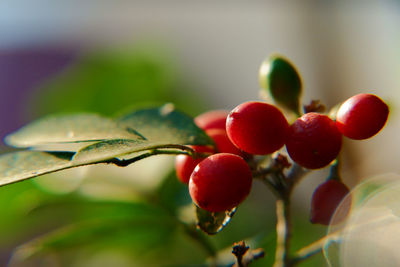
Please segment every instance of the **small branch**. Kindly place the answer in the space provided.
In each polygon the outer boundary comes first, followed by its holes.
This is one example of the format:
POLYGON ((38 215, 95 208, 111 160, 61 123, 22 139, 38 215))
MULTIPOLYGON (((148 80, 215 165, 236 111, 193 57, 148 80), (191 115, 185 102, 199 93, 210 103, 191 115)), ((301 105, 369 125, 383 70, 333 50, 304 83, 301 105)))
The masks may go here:
POLYGON ((277 222, 276 226, 277 240, 277 246, 275 256, 275 260, 274 267, 284 267, 288 266, 289 258, 289 254, 291 234, 291 226, 290 205, 288 196, 277 200, 276 203, 276 208, 277 222))
POLYGON ((268 168, 264 168, 254 171, 252 174, 253 178, 257 179, 258 178, 263 178, 268 175, 273 173, 274 171, 275 173, 275 169, 270 167, 266 167, 268 168))
POLYGON ((234 244, 233 249, 232 247, 232 252, 235 256, 237 260, 236 264, 235 264, 231 267, 248 267, 253 261, 264 257, 265 253, 264 253, 263 249, 260 248, 252 250, 249 250, 249 246, 246 245, 244 241, 240 241, 240 242, 234 244))
POLYGON ((245 263, 243 262, 243 258, 246 253, 249 249, 249 246, 246 246, 245 242, 243 241, 241 241, 237 243, 234 243, 234 245, 232 249, 232 254, 234 254, 236 258, 238 267, 246 267, 245 263))
POLYGON ((287 182, 289 183, 290 191, 292 191, 294 187, 309 171, 309 170, 302 167, 296 163, 294 163, 292 167, 286 177, 287 182))
POLYGON ((340 231, 338 231, 330 234, 304 247, 296 252, 294 256, 290 261, 291 265, 294 265, 304 260, 309 258, 314 255, 322 251, 325 244, 331 240, 336 241, 334 240, 338 240, 340 233, 340 231))

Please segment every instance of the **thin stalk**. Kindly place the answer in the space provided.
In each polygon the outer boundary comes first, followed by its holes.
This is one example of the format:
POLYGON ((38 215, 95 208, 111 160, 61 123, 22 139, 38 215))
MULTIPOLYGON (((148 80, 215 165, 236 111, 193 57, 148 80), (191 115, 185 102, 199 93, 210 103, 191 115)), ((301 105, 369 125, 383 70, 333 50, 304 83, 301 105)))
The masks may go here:
POLYGON ((139 156, 126 160, 121 160, 114 158, 115 159, 105 161, 105 163, 111 163, 120 167, 125 167, 135 162, 151 156, 158 155, 177 155, 182 154, 187 155, 191 155, 189 152, 180 150, 168 150, 159 149, 155 150, 152 150, 139 156))
POLYGON ((339 231, 332 233, 302 248, 296 252, 290 262, 292 266, 293 265, 294 265, 309 258, 314 255, 322 251, 327 242, 332 241, 337 241, 340 235, 340 231, 339 231))
POLYGON ((291 223, 290 208, 290 204, 289 197, 279 198, 276 202, 276 208, 277 222, 276 226, 277 240, 277 244, 275 256, 275 260, 274 267, 287 267, 289 262, 289 257, 291 234, 291 223))
POLYGON ((276 228, 277 238, 277 242, 274 267, 288 267, 293 266, 290 256, 290 249, 292 232, 292 228, 290 206, 290 200, 291 194, 295 186, 308 171, 303 168, 295 163, 287 175, 285 175, 281 172, 280 178, 282 187, 279 188, 279 196, 276 202, 276 209, 277 221, 276 228))

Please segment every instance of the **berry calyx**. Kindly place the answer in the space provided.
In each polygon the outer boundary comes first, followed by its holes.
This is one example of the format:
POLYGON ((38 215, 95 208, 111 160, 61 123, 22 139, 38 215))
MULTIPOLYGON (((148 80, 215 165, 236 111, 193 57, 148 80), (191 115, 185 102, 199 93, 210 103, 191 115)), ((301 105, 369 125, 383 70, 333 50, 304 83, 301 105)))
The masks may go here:
MULTIPOLYGON (((189 182, 190 177, 197 164, 201 162, 204 158, 200 157, 196 158, 186 155, 178 155, 175 159, 175 166, 176 174, 179 180, 183 183, 188 184, 189 182)), ((190 147, 196 151, 194 152, 203 153, 214 153, 214 150, 212 148, 205 146, 192 146, 190 147)))
POLYGON ((334 121, 329 118, 328 116, 312 112, 305 114, 299 118, 290 126, 286 144, 287 150, 291 159, 303 167, 310 169, 316 169, 321 168, 327 165, 337 157, 340 151, 342 143, 342 135, 338 130, 334 121))
POLYGON ((199 115, 194 119, 195 124, 200 128, 204 130, 213 129, 223 129, 225 130, 226 121, 227 115, 228 117, 229 112, 224 110, 212 110, 199 115))
POLYGON ((263 102, 245 102, 233 109, 227 118, 226 125, 226 130, 229 138, 235 146, 244 151, 251 154, 257 154, 262 155, 269 154, 278 150, 284 145, 289 125, 286 119, 280 110, 274 106, 263 102))
POLYGON ((236 147, 230 140, 225 130, 226 129, 211 129, 206 131, 206 134, 212 138, 216 145, 217 149, 218 152, 223 153, 228 153, 235 154, 239 156, 244 157, 245 153, 236 147))
POLYGON ((310 219, 311 223, 316 224, 328 225, 331 223, 336 224, 342 222, 346 218, 349 211, 350 210, 351 200, 350 198, 346 198, 346 202, 342 205, 340 209, 334 218, 332 222, 331 221, 332 218, 340 204, 345 198, 349 194, 349 190, 347 186, 341 182, 337 180, 327 180, 327 181, 319 185, 315 190, 312 196, 311 204, 311 208, 310 219))
POLYGON ((379 132, 384 126, 387 120, 389 112, 388 106, 377 96, 370 94, 358 94, 346 100, 340 107, 336 116, 336 123, 339 130, 343 135, 349 138, 358 140, 370 138, 379 132))
POLYGON ((252 181, 252 174, 250 169, 246 162, 239 156, 227 153, 220 153, 209 156, 198 164, 190 177, 189 186, 189 193, 194 203, 202 209, 212 212, 219 212, 232 209, 238 205, 247 197, 250 192, 252 181))

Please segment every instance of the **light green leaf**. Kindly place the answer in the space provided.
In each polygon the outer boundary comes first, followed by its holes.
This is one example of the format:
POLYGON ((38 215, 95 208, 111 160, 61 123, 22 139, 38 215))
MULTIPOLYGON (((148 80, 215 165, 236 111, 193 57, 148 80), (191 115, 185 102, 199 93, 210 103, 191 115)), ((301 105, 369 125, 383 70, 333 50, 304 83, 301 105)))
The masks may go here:
POLYGON ((192 118, 181 112, 176 110, 172 104, 167 104, 161 107, 143 109, 135 111, 119 119, 120 123, 125 126, 136 130, 142 134, 149 141, 154 145, 159 144, 169 144, 192 145, 212 145, 213 141, 206 135, 204 131, 197 127, 192 118))
MULTIPOLYGON (((77 152, 73 159, 76 164, 85 164, 96 161, 103 161, 115 158, 133 160, 137 157, 141 157, 147 151, 155 151, 153 154, 149 152, 149 155, 163 154, 155 150, 159 149, 182 150, 180 151, 189 150, 183 145, 212 145, 213 141, 206 135, 204 131, 197 127, 192 118, 181 112, 174 109, 173 105, 169 104, 155 108, 140 109, 123 117, 119 120, 120 126, 138 130, 147 140, 127 140, 125 139, 107 140, 90 145, 77 152)), ((169 151, 164 150, 167 155, 169 151)))
POLYGON ((5 154, 0 156, 0 186, 20 181, 48 173, 64 169, 70 168, 74 166, 70 160, 72 153, 60 153, 62 152, 55 153, 35 151, 24 151, 20 152, 17 152, 5 154))
MULTIPOLYGON (((88 114, 56 115, 51 115, 35 121, 23 127, 17 131, 9 135, 5 138, 5 142, 9 145, 16 147, 38 147, 43 146, 50 150, 52 144, 86 142, 90 142, 113 139, 143 139, 143 137, 133 129, 121 126, 113 120, 96 114, 86 113, 88 114)), ((53 149, 57 150, 56 145, 53 149)))
POLYGON ((88 146, 80 150, 76 154, 73 158, 74 164, 85 164, 93 162, 102 161, 114 158, 122 155, 129 154, 134 153, 132 152, 142 151, 149 147, 149 142, 141 140, 124 140, 118 139, 116 140, 110 140, 96 143, 88 146))
MULTIPOLYGON (((153 144, 149 141, 131 140, 123 140, 120 139, 116 140, 111 140, 95 143, 84 148, 77 152, 73 158, 74 164, 81 165, 99 162, 104 162, 109 161, 115 158, 118 161, 126 161, 132 163, 136 161, 150 156, 162 154, 182 154, 188 151, 192 151, 192 149, 183 145, 167 144, 153 144)), ((127 165, 119 165, 123 167, 127 165)), ((113 163, 119 163, 114 161, 113 163)))

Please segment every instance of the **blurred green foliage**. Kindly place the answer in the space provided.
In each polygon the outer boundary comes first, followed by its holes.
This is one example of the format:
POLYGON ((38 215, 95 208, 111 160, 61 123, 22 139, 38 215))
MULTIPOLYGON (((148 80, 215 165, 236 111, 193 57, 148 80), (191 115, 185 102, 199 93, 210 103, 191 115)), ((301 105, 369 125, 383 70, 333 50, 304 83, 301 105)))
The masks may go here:
POLYGON ((166 49, 151 43, 144 43, 127 50, 95 51, 88 53, 83 52, 75 64, 70 67, 58 76, 44 84, 32 97, 32 101, 29 110, 34 112, 37 117, 58 112, 89 111, 96 112, 106 115, 111 116, 131 106, 146 103, 160 103, 173 102, 180 110, 184 110, 192 115, 199 113, 204 105, 203 99, 191 90, 192 85, 183 79, 176 61, 166 49))

